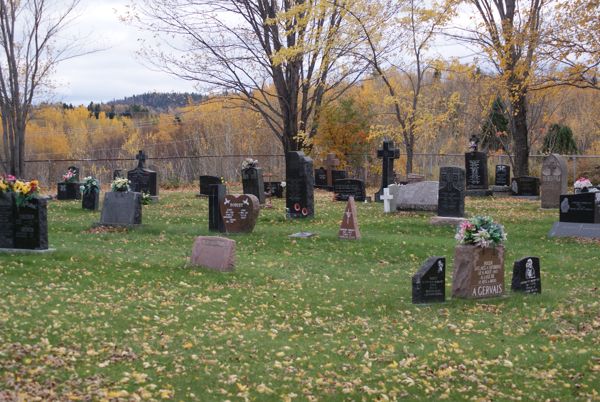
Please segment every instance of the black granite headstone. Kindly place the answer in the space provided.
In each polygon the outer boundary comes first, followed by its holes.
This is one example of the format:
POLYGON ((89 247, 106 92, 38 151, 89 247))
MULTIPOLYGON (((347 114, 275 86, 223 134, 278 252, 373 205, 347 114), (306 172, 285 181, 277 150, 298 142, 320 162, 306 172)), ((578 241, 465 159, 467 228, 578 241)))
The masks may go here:
POLYGON ((512 291, 517 291, 527 293, 541 293, 540 261, 538 257, 526 257, 514 262, 513 274, 511 287, 512 291))
POLYGON ((142 224, 142 194, 138 192, 106 192, 101 213, 100 225, 113 226, 134 226, 142 224))
POLYGON ((216 231, 224 233, 225 229, 223 218, 221 213, 220 206, 224 199, 226 195, 227 190, 225 184, 213 184, 209 185, 209 193, 208 197, 209 201, 209 231, 216 231))
POLYGON ((222 181, 220 177, 208 175, 204 175, 199 177, 200 195, 209 196, 210 194, 210 185, 221 184, 222 184, 222 181))
POLYGON ((595 193, 584 193, 560 195, 560 216, 559 221, 562 222, 587 223, 600 223, 599 209, 600 197, 600 192, 595 193))
POLYGON ((57 184, 57 200, 76 200, 81 199, 80 182, 62 182, 57 184))
POLYGON ((314 174, 315 179, 315 183, 314 188, 324 189, 328 188, 327 179, 327 171, 322 167, 318 168, 320 169, 315 169, 314 174))
POLYGON ((314 216, 314 181, 313 160, 300 151, 288 152, 286 160, 286 182, 287 186, 286 195, 286 206, 288 213, 291 218, 295 218, 310 217, 314 216))
POLYGON ((495 185, 498 186, 509 186, 510 184, 510 166, 501 164, 500 165, 496 165, 495 172, 495 185))
POLYGON ((13 193, 4 193, 0 193, 0 248, 14 248, 14 228, 16 213, 16 206, 13 193))
POLYGON ((265 193, 270 194, 272 197, 283 198, 283 194, 284 188, 282 185, 282 182, 277 181, 273 182, 274 181, 270 182, 264 182, 264 189, 265 193))
POLYGON ((144 167, 146 156, 141 149, 136 157, 139 161, 138 166, 134 169, 127 172, 127 179, 131 181, 130 187, 133 192, 147 193, 151 196, 156 197, 158 196, 158 191, 157 173, 144 167))
POLYGON ((244 194, 251 194, 255 196, 259 199, 260 204, 265 204, 265 198, 262 168, 254 167, 249 167, 241 171, 243 190, 244 194))
POLYGON ((466 189, 487 189, 488 187, 487 153, 477 151, 475 152, 471 152, 465 153, 466 189))
POLYGON ((380 189, 377 192, 374 197, 376 202, 382 202, 380 196, 383 195, 383 190, 391 184, 393 184, 395 179, 395 174, 393 168, 394 160, 399 158, 400 152, 398 148, 394 148, 394 143, 390 140, 384 140, 382 148, 377 151, 377 157, 382 159, 382 181, 380 189))
POLYGON ((122 169, 115 169, 113 172, 113 180, 117 179, 118 178, 124 178, 123 171, 122 169))
POLYGON ((97 211, 99 208, 99 198, 100 192, 99 190, 95 191, 94 190, 86 192, 84 191, 82 195, 82 209, 92 210, 93 211, 97 211))
POLYGON ((430 258, 426 261, 412 278, 412 300, 413 304, 440 302, 445 302, 445 257, 434 256, 430 258))
POLYGON ((438 216, 455 217, 464 217, 465 195, 465 172, 463 169, 456 167, 440 167, 437 212, 438 216))
POLYGON ((339 179, 334 182, 334 193, 336 201, 347 201, 350 196, 354 197, 355 201, 360 202, 364 202, 366 198, 366 194, 364 182, 358 179, 339 179))
POLYGON ((17 207, 17 212, 15 222, 15 248, 22 249, 27 249, 44 250, 48 249, 48 236, 47 213, 47 200, 39 198, 34 198, 17 207))
POLYGON ((535 197, 539 196, 540 192, 539 190, 540 186, 540 179, 536 177, 526 176, 512 178, 511 183, 511 191, 513 195, 518 196, 526 196, 535 197))

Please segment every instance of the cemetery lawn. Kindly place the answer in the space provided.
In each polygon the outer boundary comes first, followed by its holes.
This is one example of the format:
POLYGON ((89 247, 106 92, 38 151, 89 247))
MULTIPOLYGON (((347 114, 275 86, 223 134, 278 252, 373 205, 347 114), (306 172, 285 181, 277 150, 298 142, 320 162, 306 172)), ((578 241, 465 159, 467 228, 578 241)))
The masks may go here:
POLYGON ((513 261, 532 254, 541 258, 542 295, 526 296, 508 291, 506 297, 476 301, 450 299, 454 244, 454 228, 430 226, 428 213, 399 213, 384 216, 382 204, 357 204, 361 241, 341 241, 336 238, 345 202, 332 203, 330 193, 316 192, 316 217, 308 221, 285 221, 283 200, 274 200, 275 209, 262 210, 253 234, 229 236, 237 241, 237 272, 224 274, 185 268, 195 236, 208 234, 207 200, 195 198, 193 191, 162 193, 160 203, 143 207, 143 227, 130 231, 90 231, 100 214, 82 210, 80 202, 49 202, 49 238, 54 254, 0 254, 0 399, 113 400, 163 399, 188 400, 355 400, 360 399, 599 400, 600 386, 600 242, 546 237, 559 212, 539 210, 539 202, 509 199, 467 199, 466 211, 471 214, 489 214, 507 227, 505 283, 509 290, 513 261), (411 277, 425 260, 432 255, 447 256, 446 303, 424 306, 411 304, 411 277), (316 238, 292 240, 287 235, 303 230, 319 233, 316 238))

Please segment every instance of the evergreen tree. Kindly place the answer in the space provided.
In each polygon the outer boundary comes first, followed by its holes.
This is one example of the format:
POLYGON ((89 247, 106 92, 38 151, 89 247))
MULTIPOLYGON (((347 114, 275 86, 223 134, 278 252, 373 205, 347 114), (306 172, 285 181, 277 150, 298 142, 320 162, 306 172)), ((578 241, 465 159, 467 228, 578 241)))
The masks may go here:
POLYGON ((553 124, 550 128, 544 139, 542 150, 543 153, 573 154, 579 153, 576 145, 571 128, 565 125, 557 124, 553 124))

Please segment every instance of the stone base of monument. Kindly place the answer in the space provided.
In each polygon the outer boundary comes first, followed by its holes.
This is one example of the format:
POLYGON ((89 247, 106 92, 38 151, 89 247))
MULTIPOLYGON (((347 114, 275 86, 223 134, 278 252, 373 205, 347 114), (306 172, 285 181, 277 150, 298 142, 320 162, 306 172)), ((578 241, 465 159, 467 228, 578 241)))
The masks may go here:
POLYGON ((439 216, 435 216, 430 219, 430 224, 438 226, 445 225, 453 226, 457 226, 461 224, 461 223, 466 221, 469 219, 462 217, 451 217, 439 216))
POLYGON ((538 196, 522 196, 512 195, 511 198, 527 200, 536 201, 540 200, 540 197, 538 196))
POLYGON ((22 254, 42 254, 51 253, 57 250, 55 248, 41 249, 27 249, 5 248, 0 248, 0 254, 17 254, 15 253, 22 254))
POLYGON ((490 187, 495 197, 507 197, 511 196, 511 188, 508 186, 500 186, 494 185, 490 187))
POLYGON ((159 196, 150 196, 150 202, 153 203, 158 203, 159 201, 159 196))
POLYGON ((586 223, 564 222, 555 222, 553 226, 548 234, 549 237, 568 237, 585 238, 600 239, 600 224, 586 223))
POLYGON ((475 197, 486 197, 491 196, 493 195, 493 191, 488 189, 467 189, 465 193, 466 196, 475 197))

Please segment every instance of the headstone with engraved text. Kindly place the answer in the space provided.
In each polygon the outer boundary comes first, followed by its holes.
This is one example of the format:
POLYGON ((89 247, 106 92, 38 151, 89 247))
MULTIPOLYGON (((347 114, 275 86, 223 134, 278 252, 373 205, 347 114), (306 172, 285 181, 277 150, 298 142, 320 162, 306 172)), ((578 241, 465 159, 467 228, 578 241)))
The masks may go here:
POLYGON ((560 194, 567 194, 567 175, 568 173, 566 161, 563 157, 557 154, 552 154, 545 157, 542 164, 541 175, 541 208, 558 208, 560 204, 560 194))
POLYGON ((528 293, 528 294, 535 293, 541 293, 540 261, 538 257, 526 257, 514 262, 513 273, 511 287, 512 291, 528 293))
POLYGON ((287 153, 286 168, 286 207, 290 218, 297 218, 310 217, 314 216, 314 181, 313 160, 300 151, 296 151, 287 153))
POLYGON ((412 278, 412 303, 417 304, 439 302, 445 302, 445 270, 446 262, 444 257, 435 256, 428 259, 425 262, 412 278))

